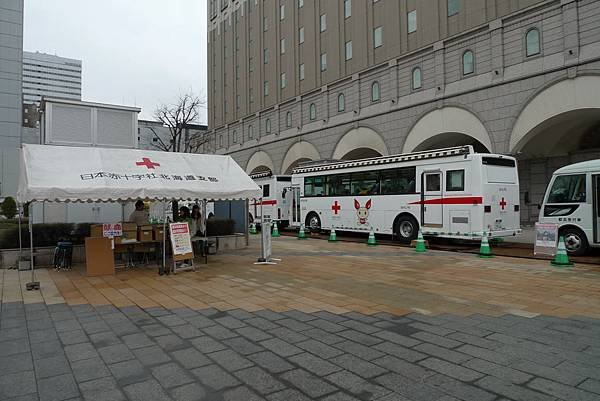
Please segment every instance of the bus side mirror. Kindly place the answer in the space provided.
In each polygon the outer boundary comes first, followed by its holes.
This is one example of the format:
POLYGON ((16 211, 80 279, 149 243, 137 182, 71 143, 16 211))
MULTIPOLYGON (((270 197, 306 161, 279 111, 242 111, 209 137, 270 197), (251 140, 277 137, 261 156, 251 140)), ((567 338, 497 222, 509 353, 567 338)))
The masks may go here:
POLYGON ((537 209, 540 210, 541 210, 541 204, 537 204, 537 209))
POLYGON ((287 188, 284 188, 282 192, 282 197, 286 197, 285 196, 287 192, 287 188))

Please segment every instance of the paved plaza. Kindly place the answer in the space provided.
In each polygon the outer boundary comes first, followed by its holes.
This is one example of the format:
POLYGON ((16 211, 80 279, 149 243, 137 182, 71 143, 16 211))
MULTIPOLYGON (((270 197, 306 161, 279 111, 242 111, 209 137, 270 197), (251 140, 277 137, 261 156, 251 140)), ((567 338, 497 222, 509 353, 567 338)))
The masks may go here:
POLYGON ((199 270, 161 278, 154 269, 142 267, 102 278, 85 278, 77 268, 71 272, 37 271, 43 290, 34 293, 23 290, 29 274, 0 269, 0 400, 286 400, 382 400, 443 401, 458 400, 600 400, 600 266, 580 265, 570 270, 554 270, 547 262, 505 258, 482 260, 470 255, 432 251, 421 255, 404 248, 281 238, 274 241, 274 253, 284 260, 277 266, 253 266, 258 246, 255 237, 247 250, 222 252, 199 270))

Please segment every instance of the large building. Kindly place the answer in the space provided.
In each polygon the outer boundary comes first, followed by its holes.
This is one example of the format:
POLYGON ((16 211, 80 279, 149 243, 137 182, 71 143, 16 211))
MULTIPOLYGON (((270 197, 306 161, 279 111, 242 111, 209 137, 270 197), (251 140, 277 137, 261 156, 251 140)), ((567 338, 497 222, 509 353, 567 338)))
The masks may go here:
POLYGON ((535 222, 544 191, 552 171, 565 164, 600 156, 600 1, 596 0, 228 0, 210 0, 208 14, 209 128, 212 138, 210 151, 230 155, 250 173, 267 168, 275 173, 289 173, 299 162, 320 159, 349 159, 414 151, 460 144, 473 144, 477 150, 516 155, 519 160, 521 191, 521 214, 524 222, 535 222))
POLYGON ((31 52, 25 51, 23 54, 23 102, 26 104, 34 104, 39 105, 42 96, 75 100, 81 100, 82 76, 82 64, 81 60, 66 58, 38 52, 31 52))
POLYGON ((15 196, 17 188, 17 183, 19 160, 19 149, 21 140, 22 99, 23 15, 23 0, 8 0, 0 2, 0 199, 9 196, 15 196))

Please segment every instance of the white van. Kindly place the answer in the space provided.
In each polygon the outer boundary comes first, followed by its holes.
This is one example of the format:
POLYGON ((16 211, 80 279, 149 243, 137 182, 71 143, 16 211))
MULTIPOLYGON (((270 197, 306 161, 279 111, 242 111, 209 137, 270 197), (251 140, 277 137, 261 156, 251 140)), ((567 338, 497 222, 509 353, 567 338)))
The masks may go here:
POLYGON ((568 253, 572 255, 581 255, 586 253, 590 247, 600 247, 600 160, 593 160, 566 166, 555 171, 547 189, 541 209, 539 219, 539 223, 557 223, 559 228, 559 235, 564 236, 568 253))

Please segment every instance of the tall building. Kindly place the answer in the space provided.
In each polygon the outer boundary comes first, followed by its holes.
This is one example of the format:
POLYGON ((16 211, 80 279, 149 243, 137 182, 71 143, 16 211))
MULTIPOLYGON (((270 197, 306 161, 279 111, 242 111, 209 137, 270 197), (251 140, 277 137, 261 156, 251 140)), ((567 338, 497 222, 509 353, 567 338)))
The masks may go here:
POLYGON ((31 52, 25 51, 23 54, 23 102, 26 104, 34 104, 39 105, 42 96, 75 100, 81 100, 82 70, 82 61, 38 52, 31 52))
POLYGON ((209 0, 208 7, 209 132, 212 138, 210 151, 230 155, 249 172, 268 169, 277 174, 290 172, 299 162, 320 159, 352 159, 467 144, 473 144, 478 151, 516 155, 519 160, 522 220, 526 223, 537 221, 538 209, 551 173, 559 166, 600 156, 600 23, 600 0, 209 0))
POLYGON ((0 199, 9 196, 15 196, 17 188, 19 157, 19 148, 21 141, 22 91, 23 2, 23 0, 0 1, 0 199))

